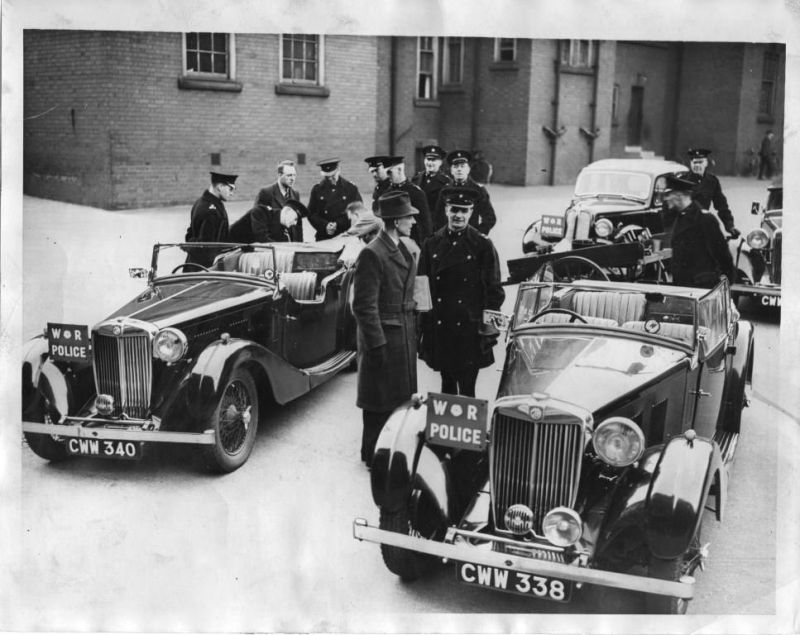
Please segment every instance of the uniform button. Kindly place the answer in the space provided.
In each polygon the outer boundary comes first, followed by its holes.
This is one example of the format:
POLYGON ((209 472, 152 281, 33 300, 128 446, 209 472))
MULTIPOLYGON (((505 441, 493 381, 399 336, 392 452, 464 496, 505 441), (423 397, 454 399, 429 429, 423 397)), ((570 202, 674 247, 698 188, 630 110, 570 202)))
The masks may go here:
POLYGON ((458 304, 461 304, 462 302, 462 300, 458 300, 458 304))
POLYGON ((468 260, 472 259, 472 257, 473 256, 469 255, 467 257, 468 260))
POLYGON ((442 300, 441 298, 437 298, 437 302, 441 302, 442 300))
POLYGON ((461 324, 462 323, 458 322, 457 321, 456 326, 461 326, 461 324))
POLYGON ((442 323, 442 322, 440 319, 438 322, 437 320, 437 325, 441 325, 442 323))
POLYGON ((437 276, 436 279, 438 281, 441 279, 440 276, 437 276))
POLYGON ((466 282, 467 282, 467 278, 464 278, 463 281, 466 282))

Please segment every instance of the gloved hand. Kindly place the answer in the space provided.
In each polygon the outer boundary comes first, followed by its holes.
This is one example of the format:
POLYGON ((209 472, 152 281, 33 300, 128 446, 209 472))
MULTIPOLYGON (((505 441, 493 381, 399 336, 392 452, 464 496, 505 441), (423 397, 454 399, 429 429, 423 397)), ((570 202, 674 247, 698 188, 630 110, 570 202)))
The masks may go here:
POLYGON ((731 226, 726 228, 729 234, 730 238, 735 239, 739 238, 741 234, 741 233, 735 226, 731 226))
POLYGON ((479 329, 478 333, 481 352, 484 354, 491 352, 499 339, 500 331, 492 324, 483 323, 479 329))

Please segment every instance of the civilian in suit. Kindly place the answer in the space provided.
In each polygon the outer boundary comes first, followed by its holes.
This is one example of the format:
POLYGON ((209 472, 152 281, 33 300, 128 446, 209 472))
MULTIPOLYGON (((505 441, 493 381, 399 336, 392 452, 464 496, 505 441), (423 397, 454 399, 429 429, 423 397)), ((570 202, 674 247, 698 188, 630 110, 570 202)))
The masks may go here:
MULTIPOLYGON (((293 186, 296 180, 297 173, 294 161, 284 160, 279 163, 277 169, 278 177, 276 182, 260 190, 255 198, 255 206, 262 205, 275 210, 281 210, 287 202, 291 200, 300 201, 300 196, 293 186)), ((302 219, 291 229, 292 242, 303 242, 303 236, 302 219)))

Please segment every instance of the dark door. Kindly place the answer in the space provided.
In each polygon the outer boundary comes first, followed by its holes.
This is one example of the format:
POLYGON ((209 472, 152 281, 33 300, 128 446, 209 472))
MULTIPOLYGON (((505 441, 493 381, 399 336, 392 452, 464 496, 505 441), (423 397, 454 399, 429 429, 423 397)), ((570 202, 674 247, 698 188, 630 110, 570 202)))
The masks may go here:
POLYGON ((643 116, 643 110, 644 86, 631 86, 631 96, 628 120, 627 145, 634 146, 641 146, 642 138, 643 116))

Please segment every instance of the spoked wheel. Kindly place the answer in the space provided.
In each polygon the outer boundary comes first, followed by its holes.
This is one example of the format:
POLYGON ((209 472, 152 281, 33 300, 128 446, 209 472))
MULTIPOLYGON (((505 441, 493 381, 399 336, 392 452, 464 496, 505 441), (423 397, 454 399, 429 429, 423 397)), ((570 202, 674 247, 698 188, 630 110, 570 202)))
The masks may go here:
POLYGON ((212 471, 225 473, 234 471, 246 462, 252 450, 255 441, 258 424, 258 398, 255 383, 250 373, 245 369, 240 368, 235 370, 229 379, 208 427, 215 431, 215 443, 204 450, 206 464, 212 471))
MULTIPOLYGON (((700 541, 700 529, 699 527, 689 547, 683 555, 672 559, 663 559, 652 557, 647 568, 648 577, 679 582, 683 576, 694 576, 698 569, 702 569, 702 562, 706 554, 707 545, 703 546, 700 541)), ((649 614, 686 614, 689 600, 663 595, 646 594, 645 599, 645 612, 649 614)))
POLYGON ((585 257, 573 255, 569 255, 553 261, 552 264, 553 277, 555 282, 567 282, 580 279, 601 280, 609 281, 607 273, 595 262, 585 257))
MULTIPOLYGON (((408 535, 433 539, 437 533, 435 528, 423 526, 425 513, 422 492, 414 489, 408 506, 395 511, 380 510, 379 525, 380 529, 408 535), (421 519, 412 522, 412 516, 421 519)), ((380 544, 384 562, 389 570, 400 577, 405 582, 411 582, 423 576, 429 572, 435 560, 432 556, 384 544, 380 544)), ((429 522, 435 516, 429 515, 429 522)))
MULTIPOLYGON (((38 456, 46 460, 53 462, 61 461, 70 457, 66 447, 66 443, 62 440, 58 440, 51 435, 25 432, 24 437, 26 442, 32 451, 38 456)), ((30 409, 23 413, 24 420, 41 423, 53 423, 47 412, 44 400, 40 395, 30 409)))

